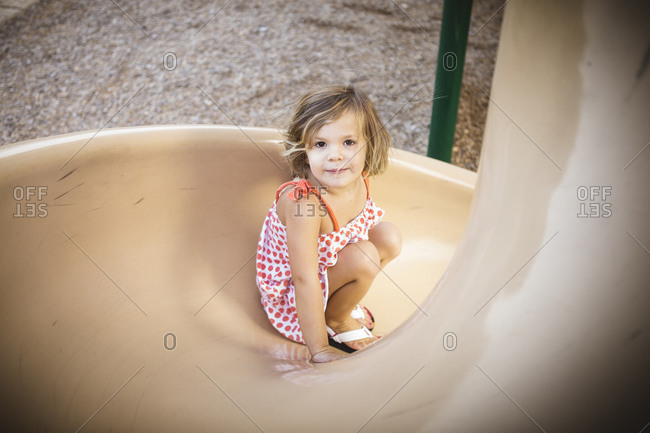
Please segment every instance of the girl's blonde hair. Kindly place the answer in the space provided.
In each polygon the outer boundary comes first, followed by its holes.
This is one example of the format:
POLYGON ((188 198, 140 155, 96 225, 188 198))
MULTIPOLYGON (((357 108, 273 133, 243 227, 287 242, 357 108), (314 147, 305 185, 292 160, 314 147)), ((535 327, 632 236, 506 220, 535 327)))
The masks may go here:
POLYGON ((392 139, 382 124, 373 105, 364 93, 349 86, 324 86, 311 91, 304 95, 299 102, 290 124, 285 134, 285 154, 294 177, 308 178, 309 168, 306 151, 313 146, 313 137, 320 128, 338 119, 348 111, 355 115, 359 122, 360 130, 365 140, 367 148, 364 171, 368 177, 381 173, 386 169, 388 162, 388 152, 392 144, 392 139))

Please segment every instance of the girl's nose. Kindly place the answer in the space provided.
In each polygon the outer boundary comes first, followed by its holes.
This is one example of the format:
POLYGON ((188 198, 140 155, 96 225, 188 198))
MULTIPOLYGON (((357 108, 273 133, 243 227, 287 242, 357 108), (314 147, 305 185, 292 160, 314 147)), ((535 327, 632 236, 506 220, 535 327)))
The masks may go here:
POLYGON ((342 149, 338 146, 331 146, 329 150, 328 157, 329 160, 334 161, 340 160, 343 158, 343 154, 342 149))

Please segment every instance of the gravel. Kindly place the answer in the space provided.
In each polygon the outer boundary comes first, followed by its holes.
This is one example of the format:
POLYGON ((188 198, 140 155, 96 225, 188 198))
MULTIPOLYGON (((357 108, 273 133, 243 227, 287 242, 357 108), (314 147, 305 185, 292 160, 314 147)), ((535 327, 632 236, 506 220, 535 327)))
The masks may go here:
MULTIPOLYGON (((0 92, 2 104, 0 144, 77 131, 126 126, 160 124, 228 124, 284 128, 300 95, 313 85, 323 83, 352 83, 365 91, 373 101, 399 148, 425 154, 427 147, 443 1, 416 0, 403 2, 365 0, 316 2, 310 1, 176 0, 164 1, 106 0, 73 1, 40 1, 0 26, 0 92)), ((488 98, 499 35, 503 0, 474 1, 452 164, 477 170, 488 98)))

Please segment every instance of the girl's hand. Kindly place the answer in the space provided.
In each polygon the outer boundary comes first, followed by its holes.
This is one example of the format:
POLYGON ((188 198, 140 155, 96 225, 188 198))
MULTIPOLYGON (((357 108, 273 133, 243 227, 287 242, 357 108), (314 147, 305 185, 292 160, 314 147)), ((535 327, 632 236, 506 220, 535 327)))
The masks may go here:
POLYGON ((324 363, 344 358, 348 356, 348 354, 332 347, 328 347, 312 355, 312 362, 317 363, 324 363))

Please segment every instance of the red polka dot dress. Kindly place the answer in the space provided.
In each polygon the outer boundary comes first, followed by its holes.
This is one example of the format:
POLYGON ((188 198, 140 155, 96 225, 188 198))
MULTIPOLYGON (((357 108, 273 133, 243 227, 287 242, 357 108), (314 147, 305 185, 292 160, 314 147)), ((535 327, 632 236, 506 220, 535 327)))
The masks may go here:
MULTIPOLYGON (((334 225, 334 231, 318 236, 319 277, 325 306, 328 298, 328 286, 327 269, 336 264, 339 250, 349 244, 368 239, 368 230, 378 223, 385 212, 375 205, 368 192, 365 206, 360 214, 343 227, 339 226, 330 208, 314 187, 306 180, 288 182, 280 186, 276 193, 276 198, 265 219, 257 247, 256 268, 256 281, 261 297, 261 302, 272 325, 284 336, 294 341, 305 344, 299 325, 296 309, 295 286, 291 276, 286 238, 286 228, 279 219, 276 208, 278 198, 287 187, 294 186, 294 190, 289 193, 289 199, 296 200, 310 193, 316 194, 329 211, 334 225)), ((365 179, 367 192, 369 180, 365 179)))

